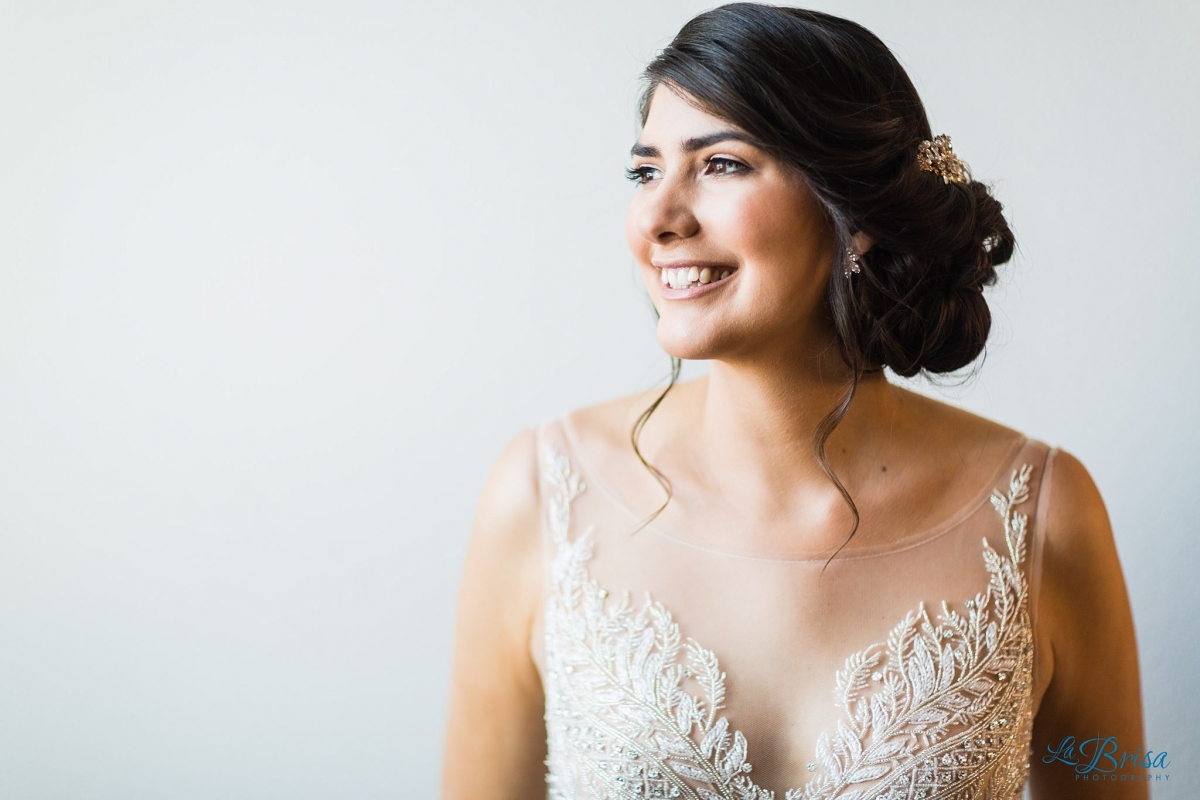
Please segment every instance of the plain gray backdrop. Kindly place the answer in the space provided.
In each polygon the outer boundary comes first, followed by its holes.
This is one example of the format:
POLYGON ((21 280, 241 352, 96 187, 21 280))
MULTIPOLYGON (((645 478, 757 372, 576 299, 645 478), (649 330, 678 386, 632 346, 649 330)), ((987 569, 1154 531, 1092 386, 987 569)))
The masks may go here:
MULTIPOLYGON (((580 2, 2 2, 0 6, 0 798, 429 798, 437 793, 458 575, 483 478, 510 437, 550 415, 665 383, 669 362, 655 340, 653 315, 625 246, 626 166, 640 69, 703 4, 683 0, 580 2)), ((1195 259, 1200 12, 1191 2, 971 2, 848 0, 814 6, 862 22, 892 46, 921 92, 934 125, 1004 203, 1021 248, 991 296, 996 322, 983 371, 962 388, 924 389, 1074 452, 1089 468, 1107 500, 1137 620, 1149 747, 1171 753, 1170 779, 1155 796, 1184 798, 1197 792, 1197 591, 1200 443, 1196 423, 1200 285, 1195 259)))

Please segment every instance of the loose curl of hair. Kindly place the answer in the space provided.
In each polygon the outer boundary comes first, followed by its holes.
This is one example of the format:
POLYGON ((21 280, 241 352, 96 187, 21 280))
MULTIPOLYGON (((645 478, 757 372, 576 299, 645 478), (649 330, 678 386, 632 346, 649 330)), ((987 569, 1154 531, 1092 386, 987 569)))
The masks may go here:
MULTIPOLYGON (((999 203, 981 182, 949 183, 917 166, 918 143, 933 137, 923 104, 902 65, 878 37, 855 22, 817 11, 738 2, 695 16, 644 70, 645 87, 637 110, 644 125, 655 89, 664 84, 704 110, 737 125, 754 140, 754 144, 799 174, 816 196, 832 222, 837 245, 825 299, 837 336, 839 353, 853 375, 843 397, 816 428, 813 445, 818 463, 849 505, 855 521, 843 547, 859 528, 858 508, 830 466, 825 451, 828 438, 847 413, 862 376, 888 368, 903 377, 954 372, 972 363, 984 350, 992 319, 982 290, 996 281, 996 266, 1010 260, 1016 242, 999 203), (874 246, 861 257, 862 272, 847 280, 841 262, 852 235, 860 230, 874 239, 874 246)), ((643 426, 679 378, 681 361, 673 355, 670 383, 634 425, 630 438, 637 456, 667 490, 667 501, 641 524, 646 525, 664 509, 671 496, 670 481, 644 459, 636 443, 643 426)))

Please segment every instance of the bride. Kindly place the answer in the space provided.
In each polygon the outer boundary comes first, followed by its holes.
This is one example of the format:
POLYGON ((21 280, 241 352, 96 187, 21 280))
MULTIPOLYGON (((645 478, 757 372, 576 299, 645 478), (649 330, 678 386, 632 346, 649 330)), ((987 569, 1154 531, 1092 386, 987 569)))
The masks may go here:
POLYGON ((443 773, 444 798, 493 798, 1018 798, 1027 785, 1034 798, 1147 797, 1137 651, 1126 589, 1103 502, 1084 465, 1066 451, 889 382, 882 367, 902 376, 951 372, 972 365, 985 346, 991 320, 983 293, 1015 246, 1000 204, 929 124, 922 103, 900 63, 875 35, 848 20, 812 11, 735 2, 694 17, 649 67, 629 176, 637 186, 626 223, 627 240, 658 316, 657 337, 674 364, 668 388, 577 409, 517 433, 492 468, 480 500, 461 585, 443 773), (709 361, 708 376, 678 384, 680 359, 709 361))

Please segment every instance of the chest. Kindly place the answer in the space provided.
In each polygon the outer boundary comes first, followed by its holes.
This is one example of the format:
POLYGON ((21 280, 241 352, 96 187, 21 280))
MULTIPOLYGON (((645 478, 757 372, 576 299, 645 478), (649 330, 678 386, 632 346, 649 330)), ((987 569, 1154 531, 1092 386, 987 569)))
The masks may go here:
POLYGON ((551 786, 569 787, 559 797, 598 796, 619 788, 629 797, 766 798, 775 794, 793 800, 827 797, 919 797, 918 784, 939 789, 936 796, 989 797, 1023 783, 1029 737, 1031 642, 1021 561, 1023 529, 1010 504, 998 521, 1002 551, 980 545, 971 560, 951 541, 938 548, 836 566, 725 558, 649 535, 638 541, 607 537, 593 525, 574 531, 569 518, 574 495, 567 475, 552 504, 548 594, 541 623, 551 786))

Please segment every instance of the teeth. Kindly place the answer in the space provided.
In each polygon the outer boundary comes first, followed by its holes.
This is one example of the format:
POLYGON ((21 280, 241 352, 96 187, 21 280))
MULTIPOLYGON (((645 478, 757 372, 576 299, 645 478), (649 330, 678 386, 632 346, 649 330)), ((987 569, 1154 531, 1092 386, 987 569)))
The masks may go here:
POLYGON ((725 269, 718 274, 717 270, 709 267, 700 268, 691 267, 689 268, 666 269, 661 270, 661 280, 663 284, 676 288, 687 288, 694 285, 701 285, 724 279, 731 275, 733 270, 725 269))

